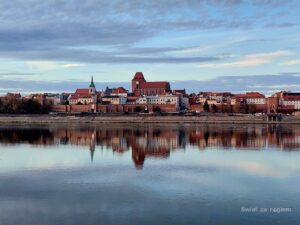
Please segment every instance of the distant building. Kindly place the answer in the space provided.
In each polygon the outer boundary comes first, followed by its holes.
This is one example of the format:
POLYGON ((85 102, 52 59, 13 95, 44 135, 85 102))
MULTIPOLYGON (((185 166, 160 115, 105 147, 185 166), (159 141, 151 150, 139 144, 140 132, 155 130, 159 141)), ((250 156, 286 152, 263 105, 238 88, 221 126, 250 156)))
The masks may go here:
POLYGON ((282 91, 277 93, 268 98, 268 111, 273 112, 292 113, 292 112, 300 110, 300 93, 295 93, 282 91))
POLYGON ((219 104, 230 103, 230 99, 232 96, 233 95, 229 92, 200 92, 196 97, 196 103, 203 104, 206 102, 210 105, 214 104, 215 105, 219 104))
POLYGON ((147 82, 144 77, 142 72, 136 72, 136 73, 133 79, 132 80, 132 91, 135 96, 140 96, 144 95, 151 96, 159 95, 163 95, 169 92, 170 92, 170 83, 168 82, 147 82))
POLYGON ((103 101, 100 103, 105 104, 111 104, 113 105, 126 104, 127 100, 126 96, 122 95, 116 96, 118 95, 112 95, 108 96, 103 96, 101 101, 103 101))
POLYGON ((5 97, 11 99, 20 99, 21 98, 21 94, 19 93, 7 93, 5 97))
POLYGON ((264 95, 258 92, 248 92, 245 94, 238 94, 234 95, 231 99, 231 104, 234 105, 238 103, 252 104, 257 105, 265 105, 266 103, 266 99, 264 95))
POLYGON ((171 104, 175 105, 177 109, 179 109, 179 105, 180 101, 179 100, 179 96, 167 95, 157 95, 155 96, 147 96, 139 97, 136 101, 137 104, 153 104, 158 105, 167 104, 171 104))
POLYGON ((123 87, 119 87, 117 88, 113 88, 111 91, 110 95, 115 96, 126 96, 128 95, 128 91, 124 88, 123 87))
POLYGON ((285 107, 292 106, 294 110, 300 110, 300 93, 294 93, 286 92, 282 92, 281 97, 279 100, 279 105, 281 105, 285 107))
POLYGON ((72 105, 81 104, 85 105, 88 104, 97 103, 97 93, 95 85, 93 81, 93 77, 91 77, 91 82, 89 86, 89 88, 81 89, 77 89, 76 92, 69 97, 69 104, 72 105))

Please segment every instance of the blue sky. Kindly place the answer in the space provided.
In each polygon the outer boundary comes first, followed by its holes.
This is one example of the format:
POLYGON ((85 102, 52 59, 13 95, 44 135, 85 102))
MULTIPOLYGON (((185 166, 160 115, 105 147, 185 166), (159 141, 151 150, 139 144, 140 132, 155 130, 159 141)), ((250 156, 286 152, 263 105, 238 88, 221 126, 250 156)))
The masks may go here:
POLYGON ((190 91, 212 90, 253 91, 261 91, 267 93, 283 89, 295 91, 300 90, 300 28, 300 1, 268 0, 220 0, 184 1, 180 0, 148 1, 97 0, 83 1, 78 0, 68 1, 2 0, 0 6, 0 93, 11 91, 29 92, 34 91, 66 91, 89 82, 91 74, 93 75, 99 90, 108 84, 113 85, 123 84, 127 87, 135 71, 143 71, 147 80, 170 80, 175 87, 185 87, 190 91))

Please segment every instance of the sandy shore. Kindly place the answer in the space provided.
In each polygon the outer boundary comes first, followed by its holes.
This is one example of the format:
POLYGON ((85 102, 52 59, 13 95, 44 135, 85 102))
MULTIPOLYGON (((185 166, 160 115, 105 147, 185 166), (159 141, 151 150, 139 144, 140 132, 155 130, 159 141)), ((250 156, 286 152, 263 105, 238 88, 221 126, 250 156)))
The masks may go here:
MULTIPOLYGON (((243 115, 237 115, 231 116, 219 114, 218 115, 214 114, 209 115, 191 116, 167 115, 163 116, 143 115, 110 115, 107 114, 103 115, 0 115, 0 124, 42 124, 65 123, 71 124, 78 123, 228 123, 255 124, 261 124, 268 123, 265 116, 243 115)), ((300 116, 282 116, 282 120, 276 123, 300 124, 300 116)))

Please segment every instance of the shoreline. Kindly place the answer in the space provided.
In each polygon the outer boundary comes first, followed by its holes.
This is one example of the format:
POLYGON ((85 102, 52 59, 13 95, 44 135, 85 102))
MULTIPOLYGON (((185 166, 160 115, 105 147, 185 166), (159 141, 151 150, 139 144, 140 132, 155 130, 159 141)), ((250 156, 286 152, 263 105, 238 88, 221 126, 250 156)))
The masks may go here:
POLYGON ((300 124, 300 116, 291 116, 283 115, 281 121, 267 121, 266 116, 262 115, 257 116, 245 114, 246 115, 225 115, 221 114, 201 115, 154 115, 146 115, 140 114, 128 115, 104 114, 98 115, 100 114, 92 115, 94 114, 82 115, 68 115, 64 114, 60 115, 38 114, 32 115, 18 114, 6 114, 4 115, 0 115, 0 123, 3 124, 73 124, 82 124, 125 123, 137 124, 140 123, 174 123, 178 124, 182 123, 191 124, 197 123, 198 124, 300 124))

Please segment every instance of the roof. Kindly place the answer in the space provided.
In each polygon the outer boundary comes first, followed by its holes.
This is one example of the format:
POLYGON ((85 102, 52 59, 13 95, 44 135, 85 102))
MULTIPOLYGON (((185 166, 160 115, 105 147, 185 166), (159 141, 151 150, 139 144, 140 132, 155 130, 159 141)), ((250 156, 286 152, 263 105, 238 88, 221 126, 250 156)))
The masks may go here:
POLYGON ((88 99, 93 97, 94 96, 89 94, 87 95, 79 95, 73 94, 75 95, 71 95, 70 100, 76 100, 80 98, 84 98, 88 99))
POLYGON ((175 90, 172 90, 174 91, 172 92, 177 94, 178 93, 182 94, 186 94, 186 90, 184 89, 179 89, 175 90))
POLYGON ((237 98, 264 98, 266 97, 262 94, 258 92, 248 92, 245 94, 235 94, 234 97, 237 98))
POLYGON ((76 89, 76 92, 75 93, 71 95, 70 99, 73 100, 75 100, 81 98, 92 98, 93 96, 93 95, 89 93, 89 89, 76 89))
POLYGON ((89 89, 76 89, 75 95, 89 95, 89 89))
POLYGON ((141 89, 154 88, 163 88, 169 90, 170 88, 170 83, 168 82, 144 82, 146 83, 141 83, 140 86, 141 89))
POLYGON ((284 100, 289 101, 300 101, 300 95, 284 95, 283 98, 284 100))
POLYGON ((127 94, 127 90, 126 89, 122 87, 117 87, 119 88, 114 88, 112 91, 113 94, 127 94))
POLYGON ((142 80, 146 81, 144 77, 142 72, 136 72, 134 76, 133 80, 142 80))

